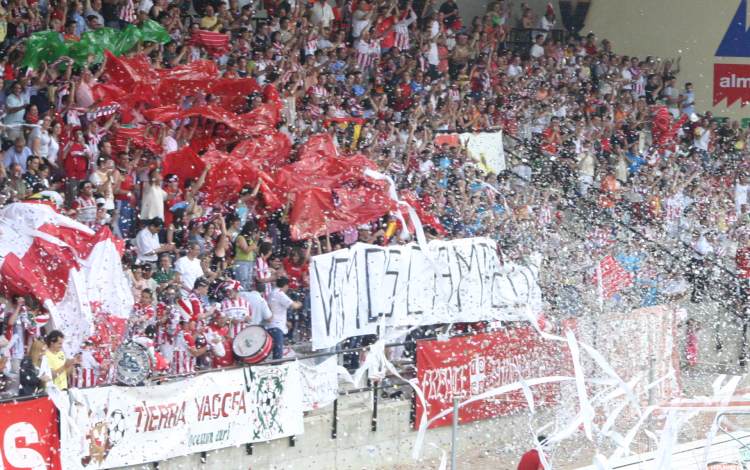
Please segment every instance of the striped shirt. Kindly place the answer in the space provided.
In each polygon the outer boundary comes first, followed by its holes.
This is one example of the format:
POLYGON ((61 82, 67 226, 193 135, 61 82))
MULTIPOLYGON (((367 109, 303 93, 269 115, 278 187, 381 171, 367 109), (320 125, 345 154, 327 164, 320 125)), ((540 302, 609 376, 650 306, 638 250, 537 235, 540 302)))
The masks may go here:
POLYGON ((136 12, 133 0, 127 0, 120 10, 119 19, 125 22, 130 23, 134 23, 137 18, 136 12))
POLYGON ((324 86, 316 85, 311 87, 310 86, 309 93, 312 95, 322 98, 328 97, 329 96, 329 92, 324 86))
POLYGON ((196 361, 194 356, 190 353, 189 349, 195 347, 195 342, 192 336, 181 330, 175 336, 174 348, 171 365, 171 374, 189 374, 195 372, 195 365, 196 361))
POLYGON ((306 56, 310 56, 314 55, 318 48, 318 40, 317 38, 308 39, 305 43, 304 51, 306 56))
POLYGON ((76 212, 76 220, 81 223, 90 226, 94 224, 96 220, 97 206, 96 201, 93 197, 87 198, 79 196, 74 199, 73 208, 76 212))
POLYGON ((247 327, 252 316, 252 312, 249 303, 243 297, 239 297, 233 300, 231 299, 226 299, 221 302, 221 314, 230 320, 229 336, 232 338, 236 337, 238 333, 247 327))
MULTIPOLYGON (((255 269, 256 279, 267 279, 271 273, 270 268, 266 260, 259 256, 256 260, 255 269)), ((270 282, 263 283, 259 283, 256 287, 257 290, 260 291, 264 298, 267 300, 271 292, 272 287, 270 282)))
POLYGON ((99 371, 101 366, 94 356, 92 351, 85 349, 81 351, 81 361, 80 365, 76 366, 71 378, 72 378, 71 388, 87 388, 96 386, 98 382, 99 371))
POLYGON ((374 39, 369 42, 360 39, 355 46, 357 67, 362 70, 368 69, 374 66, 380 54, 380 40, 374 39))
POLYGON ((394 25, 395 37, 395 47, 401 51, 408 50, 410 47, 409 26, 417 19, 416 15, 410 8, 408 12, 409 17, 405 16, 406 12, 404 12, 403 17, 394 25))

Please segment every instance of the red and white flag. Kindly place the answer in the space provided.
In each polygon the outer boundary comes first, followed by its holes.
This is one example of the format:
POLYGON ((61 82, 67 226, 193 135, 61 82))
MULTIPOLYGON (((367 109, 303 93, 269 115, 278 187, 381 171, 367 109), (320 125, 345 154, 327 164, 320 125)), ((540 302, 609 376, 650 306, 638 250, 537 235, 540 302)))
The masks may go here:
POLYGON ((193 32, 191 36, 190 41, 193 45, 200 46, 206 49, 209 55, 215 57, 223 55, 231 49, 229 45, 230 38, 229 34, 219 33, 200 29, 193 32))
POLYGON ((32 295, 45 305, 51 316, 50 324, 65 334, 65 351, 71 354, 77 352, 82 342, 92 334, 94 325, 93 306, 98 306, 115 320, 121 322, 129 317, 134 301, 120 262, 120 247, 109 230, 105 228, 97 232, 57 212, 49 204, 15 203, 0 209, 0 290, 6 295, 32 295))

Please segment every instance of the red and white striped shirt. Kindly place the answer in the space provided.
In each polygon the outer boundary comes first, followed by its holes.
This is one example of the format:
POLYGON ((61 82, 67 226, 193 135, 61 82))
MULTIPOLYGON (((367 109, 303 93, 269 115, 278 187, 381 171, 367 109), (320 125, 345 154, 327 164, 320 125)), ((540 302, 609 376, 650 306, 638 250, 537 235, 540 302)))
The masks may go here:
POLYGON ((551 223, 553 218, 552 215, 552 209, 548 205, 544 205, 539 208, 539 222, 542 226, 546 226, 551 223))
POLYGON ((74 201, 72 207, 76 212, 76 220, 88 226, 92 226, 96 221, 97 206, 96 201, 93 197, 87 198, 81 196, 77 196, 74 201))
POLYGON ((133 0, 127 0, 120 10, 119 19, 125 22, 132 23, 136 21, 137 17, 133 0))
POLYGON ((99 362, 96 359, 92 351, 85 349, 81 351, 81 363, 76 367, 72 376, 72 382, 71 386, 74 388, 87 388, 96 386, 99 383, 98 379, 101 366, 99 362))
POLYGON ((197 321, 203 314, 203 307, 199 297, 192 293, 190 293, 187 298, 182 298, 177 301, 178 311, 179 312, 181 321, 190 321, 188 320, 197 321))
POLYGON ((410 8, 408 12, 409 17, 405 16, 407 12, 404 12, 401 19, 394 25, 395 39, 395 47, 402 51, 410 49, 409 26, 417 19, 416 15, 410 8))
POLYGON ((195 372, 195 357, 190 354, 189 348, 195 348, 195 340, 189 333, 179 330, 175 336, 173 356, 173 359, 171 363, 171 374, 189 374, 195 372))
POLYGON ((329 92, 328 91, 324 86, 319 85, 315 85, 311 87, 310 86, 309 93, 312 95, 316 96, 320 98, 324 98, 329 96, 329 92))
POLYGON ((239 297, 233 300, 227 299, 221 302, 221 312, 230 322, 229 336, 232 338, 236 337, 238 333, 248 326, 248 323, 252 317, 252 311, 248 302, 243 297, 239 297))
MULTIPOLYGON (((265 279, 270 276, 270 268, 267 262, 261 257, 257 257, 255 267, 256 278, 265 279)), ((270 282, 266 282, 256 287, 258 291, 260 291, 264 298, 267 300, 272 290, 272 286, 270 282)))
POLYGON ((314 55, 318 48, 318 41, 317 36, 313 38, 309 39, 305 42, 305 46, 304 51, 305 51, 305 55, 308 56, 314 55))
POLYGON ((155 309, 153 305, 149 304, 143 304, 139 302, 133 305, 133 312, 131 316, 131 320, 133 327, 132 335, 142 333, 149 324, 153 323, 155 316, 155 309))
POLYGON ((356 57, 357 67, 363 70, 368 69, 374 66, 380 54, 380 41, 376 39, 371 40, 370 42, 366 42, 360 39, 355 47, 356 51, 356 57))

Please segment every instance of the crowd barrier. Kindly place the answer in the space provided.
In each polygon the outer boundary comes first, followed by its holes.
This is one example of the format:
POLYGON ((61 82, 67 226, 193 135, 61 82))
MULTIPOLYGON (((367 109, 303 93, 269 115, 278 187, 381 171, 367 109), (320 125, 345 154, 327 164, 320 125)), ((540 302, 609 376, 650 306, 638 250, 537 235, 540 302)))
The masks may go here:
MULTIPOLYGON (((339 389, 338 355, 362 353, 367 348, 353 348, 344 350, 318 353, 306 358, 289 358, 259 365, 245 365, 139 387, 107 386, 73 390, 0 403, 0 440, 3 444, 2 459, 4 469, 40 468, 55 469, 101 469, 159 462, 181 455, 200 454, 205 462, 209 451, 243 445, 251 456, 254 443, 287 438, 291 447, 304 430, 305 411, 320 410, 332 413, 331 439, 338 438, 338 396, 366 392, 372 392, 370 431, 377 431, 379 402, 382 392, 409 387, 391 376, 385 381, 371 380, 362 388, 339 389)), ((405 429, 450 407, 454 397, 468 398, 495 387, 516 382, 521 377, 543 377, 573 368, 567 348, 541 338, 528 323, 494 324, 489 331, 418 339, 415 343, 392 343, 386 347, 416 347, 416 384, 425 394, 427 409, 413 396, 411 422, 402 424, 405 429)), ((612 325, 616 325, 620 345, 643 343, 635 360, 633 352, 619 346, 607 351, 608 361, 626 378, 638 368, 634 364, 652 364, 656 373, 678 366, 673 344, 665 337, 674 335, 674 311, 663 306, 602 319, 599 335, 614 339, 612 325), (637 339, 645 327, 652 337, 637 339), (663 351, 648 345, 663 345, 663 351), (646 355, 658 358, 656 365, 646 355)), ((460 423, 511 415, 527 409, 526 398, 520 392, 486 399, 460 410, 460 423)), ((532 387, 536 408, 560 405, 565 391, 559 384, 532 387)), ((568 319, 554 326, 556 330, 576 329, 585 318, 568 319)), ((679 390, 671 387, 662 397, 673 396, 679 390)), ((437 419, 431 427, 447 424, 437 419)))

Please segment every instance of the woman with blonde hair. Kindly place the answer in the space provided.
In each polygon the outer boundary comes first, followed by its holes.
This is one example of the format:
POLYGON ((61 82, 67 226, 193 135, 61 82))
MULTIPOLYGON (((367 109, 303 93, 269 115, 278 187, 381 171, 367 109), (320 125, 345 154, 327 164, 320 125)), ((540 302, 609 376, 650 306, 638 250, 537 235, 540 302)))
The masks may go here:
POLYGON ((48 372, 42 371, 42 358, 46 350, 46 344, 40 339, 34 339, 29 349, 28 353, 21 362, 19 375, 20 379, 19 396, 24 396, 31 395, 43 392, 46 386, 46 383, 50 381, 51 377, 48 372))

